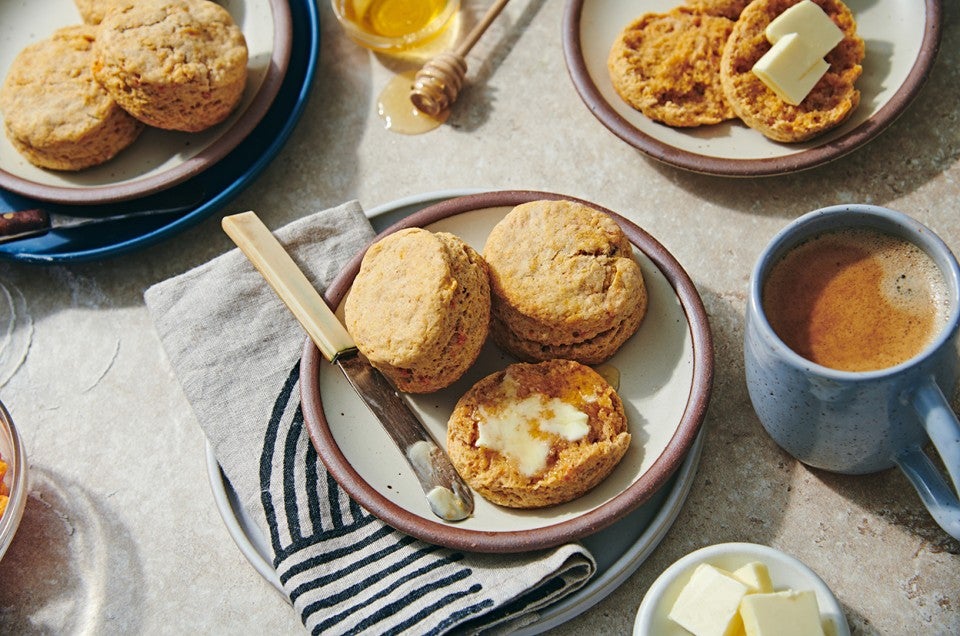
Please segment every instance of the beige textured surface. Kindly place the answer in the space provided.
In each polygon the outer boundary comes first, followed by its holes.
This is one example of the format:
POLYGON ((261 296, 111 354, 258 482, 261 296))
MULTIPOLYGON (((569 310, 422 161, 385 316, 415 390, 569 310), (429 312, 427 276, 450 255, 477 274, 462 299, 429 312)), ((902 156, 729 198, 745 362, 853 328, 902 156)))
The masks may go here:
MULTIPOLYGON (((947 537, 931 520, 903 476, 893 470, 869 477, 842 477, 802 467, 780 451, 762 430, 747 398, 742 361, 743 318, 748 277, 763 244, 786 223, 809 209, 847 201, 880 204, 910 213, 936 230, 956 252, 960 247, 960 6, 945 1, 941 53, 927 84, 910 109, 876 140, 836 163, 798 174, 749 181, 690 174, 654 162, 619 140, 594 119, 569 82, 561 48, 562 1, 513 0, 470 54, 468 82, 447 125, 425 136, 405 137, 384 130, 376 112, 376 96, 392 74, 390 62, 360 49, 342 34, 327 4, 320 3, 323 30, 318 81, 294 137, 258 179, 222 212, 257 210, 271 228, 355 196, 367 207, 425 192, 460 187, 543 189, 585 198, 626 215, 662 242, 686 268, 704 299, 715 338, 716 375, 703 456, 689 499, 661 544, 632 576, 591 610, 550 633, 557 635, 628 634, 643 593, 666 566, 692 549, 728 540, 770 544, 801 558, 833 587, 856 634, 947 634, 960 632, 960 543, 947 537)), ((233 247, 213 217, 166 243, 131 255, 89 265, 36 267, 0 262, 0 279, 16 312, 15 329, 0 358, 0 394, 23 432, 31 463, 31 494, 20 531, 0 567, 0 633, 303 633, 294 611, 250 566, 231 540, 214 506, 207 480, 202 434, 168 366, 144 308, 142 293, 150 285, 207 260, 233 247)))

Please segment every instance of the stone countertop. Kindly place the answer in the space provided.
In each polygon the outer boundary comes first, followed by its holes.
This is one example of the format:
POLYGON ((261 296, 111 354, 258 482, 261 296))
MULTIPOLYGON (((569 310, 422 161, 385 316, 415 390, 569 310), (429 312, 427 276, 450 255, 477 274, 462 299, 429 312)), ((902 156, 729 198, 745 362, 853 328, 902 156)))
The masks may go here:
POLYGON ((854 634, 960 633, 960 545, 934 523, 903 476, 894 470, 866 477, 844 477, 806 468, 778 449, 762 430, 748 400, 742 361, 743 320, 749 272, 765 242, 790 220, 809 210, 836 203, 871 203, 902 210, 933 228, 957 252, 960 246, 960 8, 945 1, 942 49, 929 81, 906 113, 872 142, 834 163, 796 174, 756 179, 734 179, 690 173, 656 162, 621 141, 598 122, 580 100, 565 69, 561 40, 562 2, 514 0, 472 52, 468 84, 447 124, 429 134, 405 137, 386 130, 376 112, 377 93, 396 70, 395 62, 362 50, 343 36, 326 1, 320 1, 322 55, 310 100, 291 139, 262 175, 219 213, 163 244, 96 263, 39 267, 3 261, 0 271, 10 326, 0 358, 0 394, 22 433, 30 461, 30 495, 18 534, 0 565, 0 633, 300 633, 302 626, 286 601, 251 566, 234 544, 215 506, 207 474, 204 439, 157 339, 141 295, 150 285, 194 267, 233 247, 218 225, 221 214, 253 209, 274 229, 315 210, 356 198, 367 208, 421 193, 460 188, 544 190, 586 199, 626 215, 666 245, 699 287, 715 337, 716 373, 703 454, 689 497, 662 543, 617 590, 552 634, 629 633, 643 593, 668 564, 697 547, 743 540, 774 546, 800 558, 823 578, 838 596, 854 634))

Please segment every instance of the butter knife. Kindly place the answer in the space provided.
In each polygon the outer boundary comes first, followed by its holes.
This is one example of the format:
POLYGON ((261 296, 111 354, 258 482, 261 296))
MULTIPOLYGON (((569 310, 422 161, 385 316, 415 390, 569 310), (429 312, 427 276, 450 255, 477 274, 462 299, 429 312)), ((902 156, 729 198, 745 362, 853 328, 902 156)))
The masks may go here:
POLYGON ((180 215, 197 206, 202 198, 194 198, 189 202, 167 207, 156 208, 106 216, 80 217, 52 214, 46 210, 39 208, 0 212, 0 244, 43 235, 53 230, 72 229, 120 222, 149 217, 163 217, 180 215))
POLYGON ((361 399, 380 422, 400 449, 421 485, 433 513, 447 521, 459 521, 471 515, 474 507, 472 493, 455 469, 446 454, 436 443, 394 387, 359 353, 351 336, 280 243, 254 212, 239 213, 222 218, 222 228, 256 268, 304 328, 325 358, 338 366, 361 399))

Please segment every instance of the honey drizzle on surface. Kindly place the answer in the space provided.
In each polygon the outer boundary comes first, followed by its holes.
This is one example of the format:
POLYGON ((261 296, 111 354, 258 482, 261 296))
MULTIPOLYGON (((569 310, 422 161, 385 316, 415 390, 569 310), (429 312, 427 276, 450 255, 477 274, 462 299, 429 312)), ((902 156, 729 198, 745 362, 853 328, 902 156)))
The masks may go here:
POLYGON ((430 116, 417 109, 410 100, 410 94, 416 72, 415 70, 401 73, 393 77, 387 84, 378 97, 377 110, 387 130, 406 135, 414 135, 426 133, 438 127, 446 121, 449 115, 449 110, 443 112, 437 117, 430 116))

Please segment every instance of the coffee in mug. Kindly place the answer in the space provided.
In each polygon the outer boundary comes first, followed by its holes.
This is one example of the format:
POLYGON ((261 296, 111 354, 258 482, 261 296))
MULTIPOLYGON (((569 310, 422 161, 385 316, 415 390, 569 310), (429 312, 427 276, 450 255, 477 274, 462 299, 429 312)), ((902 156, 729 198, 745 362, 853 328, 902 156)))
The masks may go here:
POLYGON ((877 206, 854 204, 823 208, 799 217, 782 229, 762 251, 752 273, 745 322, 744 359, 748 392, 762 426, 783 449, 809 466, 845 474, 865 474, 898 466, 910 481, 933 517, 950 536, 960 539, 960 423, 949 400, 960 384, 960 264, 947 245, 929 229, 905 214, 877 206), (927 448, 935 450, 947 472, 945 476, 928 454, 927 448))
POLYGON ((844 371, 870 371, 891 367, 911 359, 929 345, 946 324, 949 311, 949 290, 936 264, 924 251, 912 243, 871 228, 848 228, 819 234, 790 249, 771 269, 763 285, 763 310, 774 331, 796 353, 817 364, 844 371))

